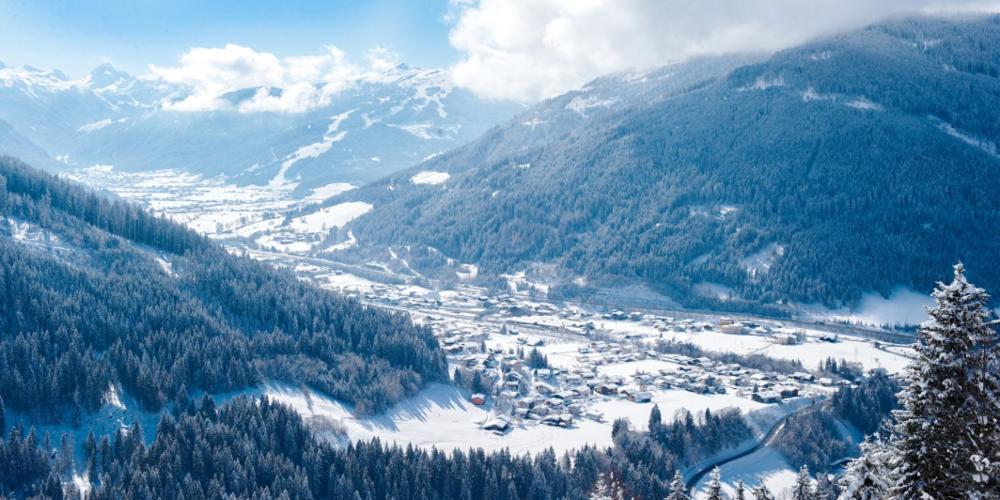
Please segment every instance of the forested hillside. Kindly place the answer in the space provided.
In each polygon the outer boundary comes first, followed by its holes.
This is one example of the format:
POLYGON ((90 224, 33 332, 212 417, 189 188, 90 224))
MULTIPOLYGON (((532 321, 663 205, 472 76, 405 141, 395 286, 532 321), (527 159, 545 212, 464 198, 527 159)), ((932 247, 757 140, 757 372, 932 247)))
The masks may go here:
MULTIPOLYGON (((743 417, 733 409, 718 415, 685 416, 679 423, 658 425, 658 436, 630 431, 624 422, 617 423, 614 449, 599 449, 588 446, 559 457, 550 449, 534 455, 515 456, 506 451, 485 453, 482 449, 448 452, 391 446, 376 440, 337 448, 316 439, 294 410, 267 400, 241 397, 220 408, 208 397, 196 406, 189 401, 176 407, 173 415, 166 415, 158 426, 155 441, 147 447, 136 437, 141 430, 136 426, 87 445, 85 463, 75 465, 94 485, 91 498, 290 498, 294 499, 325 498, 350 500, 358 498, 437 499, 585 499, 596 482, 609 482, 631 498, 664 498, 669 492, 674 468, 713 453, 749 431, 743 417)), ((13 492, 25 497, 38 493, 61 499, 58 471, 38 449, 38 436, 17 427, 9 430, 6 442, 0 441, 0 492, 13 492)))
POLYGON ((358 405, 359 412, 378 410, 420 388, 426 381, 445 378, 445 361, 430 330, 413 325, 407 316, 371 308, 308 285, 249 258, 235 256, 184 227, 153 216, 135 206, 104 198, 73 183, 42 174, 13 158, 0 157, 0 332, 0 394, 8 409, 55 419, 97 408, 110 385, 118 383, 149 409, 159 409, 170 400, 186 398, 189 390, 224 391, 247 387, 268 378, 309 386, 358 405))
POLYGON ((476 263, 486 275, 520 270, 532 262, 556 263, 566 281, 582 276, 597 285, 645 282, 689 305, 731 306, 792 301, 850 304, 869 291, 887 293, 900 284, 924 293, 955 260, 965 261, 986 287, 1000 288, 1000 240, 995 236, 1000 223, 1000 113, 1000 16, 967 20, 900 20, 817 41, 764 58, 711 59, 598 80, 583 89, 545 102, 467 146, 330 202, 364 198, 376 207, 351 226, 362 251, 380 245, 431 247, 458 261, 476 263), (439 185, 414 184, 410 178, 419 171, 449 172, 451 178, 439 185), (704 290, 731 289, 726 302, 704 290))

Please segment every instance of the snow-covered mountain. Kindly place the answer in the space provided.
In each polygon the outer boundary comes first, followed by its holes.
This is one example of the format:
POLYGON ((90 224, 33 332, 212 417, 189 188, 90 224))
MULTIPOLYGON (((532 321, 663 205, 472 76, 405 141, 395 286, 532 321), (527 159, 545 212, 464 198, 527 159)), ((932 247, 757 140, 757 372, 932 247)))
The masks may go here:
POLYGON ((925 292, 955 260, 963 260, 986 287, 998 287, 1000 193, 1000 122, 995 111, 1000 105, 1000 15, 983 18, 899 20, 817 40, 766 56, 712 57, 644 72, 612 75, 533 107, 470 144, 325 202, 331 206, 363 201, 373 208, 339 232, 349 235, 362 262, 387 244, 411 264, 467 263, 476 265, 482 278, 533 271, 571 293, 591 293, 600 288, 640 282, 695 308, 771 307, 777 303, 855 304, 873 290, 886 297, 900 287, 925 292))
POLYGON ((0 66, 0 119, 8 124, 4 137, 15 133, 19 141, 2 139, 0 152, 29 156, 49 167, 79 168, 100 164, 131 171, 178 169, 211 176, 222 174, 238 182, 307 188, 334 182, 365 183, 467 142, 521 108, 513 103, 482 100, 453 86, 447 71, 418 69, 401 65, 357 75, 321 107, 297 113, 256 112, 246 106, 262 95, 281 97, 283 88, 247 88, 222 95, 226 105, 221 111, 176 111, 169 106, 188 97, 188 90, 156 80, 137 78, 106 63, 84 78, 73 79, 59 71, 0 66), (37 159, 41 150, 51 161, 37 159))

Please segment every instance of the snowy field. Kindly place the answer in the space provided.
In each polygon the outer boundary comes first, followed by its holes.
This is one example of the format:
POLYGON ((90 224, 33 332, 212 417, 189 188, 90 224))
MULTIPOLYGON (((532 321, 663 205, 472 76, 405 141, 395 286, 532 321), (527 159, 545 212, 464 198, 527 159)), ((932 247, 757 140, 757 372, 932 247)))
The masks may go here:
MULTIPOLYGON (((603 423, 580 418, 571 428, 554 427, 536 423, 522 425, 501 436, 480 429, 479 425, 492 417, 490 408, 476 406, 469 402, 468 393, 449 385, 432 384, 416 395, 397 404, 381 415, 363 418, 354 417, 349 406, 315 393, 309 395, 296 388, 280 385, 266 385, 261 392, 274 400, 291 406, 307 419, 331 419, 341 424, 351 440, 365 440, 377 437, 384 441, 438 449, 466 449, 477 446, 489 451, 507 449, 516 454, 539 451, 551 447, 558 453, 587 445, 610 446, 613 418, 628 417, 636 428, 645 429, 653 403, 635 403, 619 399, 601 402, 596 405, 609 416, 603 423)), ((657 394, 653 401, 660 406, 665 419, 670 419, 677 409, 685 408, 693 412, 737 406, 749 411, 767 406, 743 398, 721 395, 706 396, 677 391, 664 391, 657 394)))
MULTIPOLYGON (((279 182, 264 186, 231 184, 223 177, 210 178, 179 170, 164 170, 144 172, 120 172, 107 164, 69 172, 67 177, 99 189, 105 189, 126 199, 140 203, 154 212, 186 225, 196 231, 219 240, 251 240, 262 249, 293 254, 308 254, 325 240, 330 231, 341 227, 373 208, 370 204, 359 202, 342 203, 287 220, 285 214, 307 205, 320 203, 355 187, 347 183, 334 183, 318 187, 300 197, 294 194, 294 184, 279 182)), ((328 245, 327 252, 354 246, 351 238, 328 245)))
POLYGON ((865 369, 883 368, 891 373, 900 373, 911 360, 906 356, 908 349, 896 346, 893 352, 889 352, 889 348, 878 349, 872 341, 848 336, 840 336, 840 341, 836 343, 820 342, 817 338, 823 332, 810 330, 803 330, 807 340, 803 344, 787 345, 776 344, 766 337, 757 335, 724 334, 718 331, 686 332, 662 331, 652 326, 635 321, 600 321, 595 323, 599 329, 653 339, 659 338, 692 343, 708 351, 723 352, 731 352, 739 354, 760 354, 776 358, 801 361, 806 369, 816 369, 819 363, 829 357, 861 363, 865 369))
MULTIPOLYGON (((790 490, 794 486, 797 476, 796 471, 780 453, 770 448, 763 448, 756 452, 726 464, 720 467, 720 474, 723 485, 723 492, 730 496, 734 493, 737 481, 743 481, 748 489, 763 482, 772 493, 778 498, 786 498, 790 490)), ((707 498, 706 489, 710 476, 706 475, 695 487, 695 499, 702 499, 707 498)), ((750 491, 746 491, 749 497, 750 491)))

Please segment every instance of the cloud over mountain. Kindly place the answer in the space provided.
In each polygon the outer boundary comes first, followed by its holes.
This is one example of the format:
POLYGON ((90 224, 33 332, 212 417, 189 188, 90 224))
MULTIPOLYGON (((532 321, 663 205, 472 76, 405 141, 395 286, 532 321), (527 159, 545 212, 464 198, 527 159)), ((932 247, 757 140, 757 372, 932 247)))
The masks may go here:
POLYGON ((216 48, 196 47, 183 54, 177 66, 164 66, 150 65, 150 72, 145 78, 172 84, 189 90, 183 98, 162 103, 164 108, 179 111, 202 111, 233 110, 243 112, 300 112, 328 105, 332 96, 360 80, 377 80, 380 72, 395 65, 395 55, 383 49, 372 49, 366 54, 367 64, 359 65, 348 60, 344 52, 334 46, 326 46, 325 52, 314 55, 279 57, 274 54, 234 44, 216 48), (224 98, 226 94, 245 89, 257 89, 252 97, 235 104, 224 98))
POLYGON ((984 12, 1000 10, 1000 2, 976 0, 722 0, 707 3, 689 0, 453 0, 451 44, 464 55, 452 70, 457 83, 483 96, 531 101, 553 96, 577 87, 600 75, 635 68, 639 69, 684 60, 693 56, 752 51, 771 51, 786 48, 815 37, 837 31, 857 28, 892 16, 917 13, 984 12))

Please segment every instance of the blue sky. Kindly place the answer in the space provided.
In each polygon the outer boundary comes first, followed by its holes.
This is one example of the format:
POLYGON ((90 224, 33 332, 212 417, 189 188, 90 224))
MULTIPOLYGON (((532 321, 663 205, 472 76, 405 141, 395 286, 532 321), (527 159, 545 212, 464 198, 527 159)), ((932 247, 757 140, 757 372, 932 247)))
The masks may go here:
POLYGON ((306 79, 342 80, 371 61, 369 50, 378 47, 389 50, 390 60, 425 68, 448 68, 454 83, 481 96, 530 102, 575 89, 596 77, 615 72, 641 70, 694 57, 748 51, 773 51, 894 17, 914 15, 968 13, 1000 13, 1000 0, 409 0, 156 0, 0 0, 0 60, 10 65, 30 64, 42 68, 58 68, 78 78, 106 59, 121 69, 193 88, 210 103, 212 95, 247 86, 307 85, 306 79))
POLYGON ((107 58, 116 66, 134 73, 145 73, 149 64, 170 65, 192 46, 220 47, 230 42, 283 56, 318 53, 327 45, 334 45, 345 51, 349 58, 361 58, 365 50, 379 45, 399 54, 400 59, 416 66, 439 67, 455 62, 459 53, 448 44, 448 25, 444 20, 448 7, 448 0, 378 0, 356 1, 339 0, 290 2, 255 0, 175 0, 171 1, 129 0, 82 1, 77 0, 0 0, 0 60, 9 65, 31 64, 43 68, 59 68, 73 76, 81 76, 107 58))

